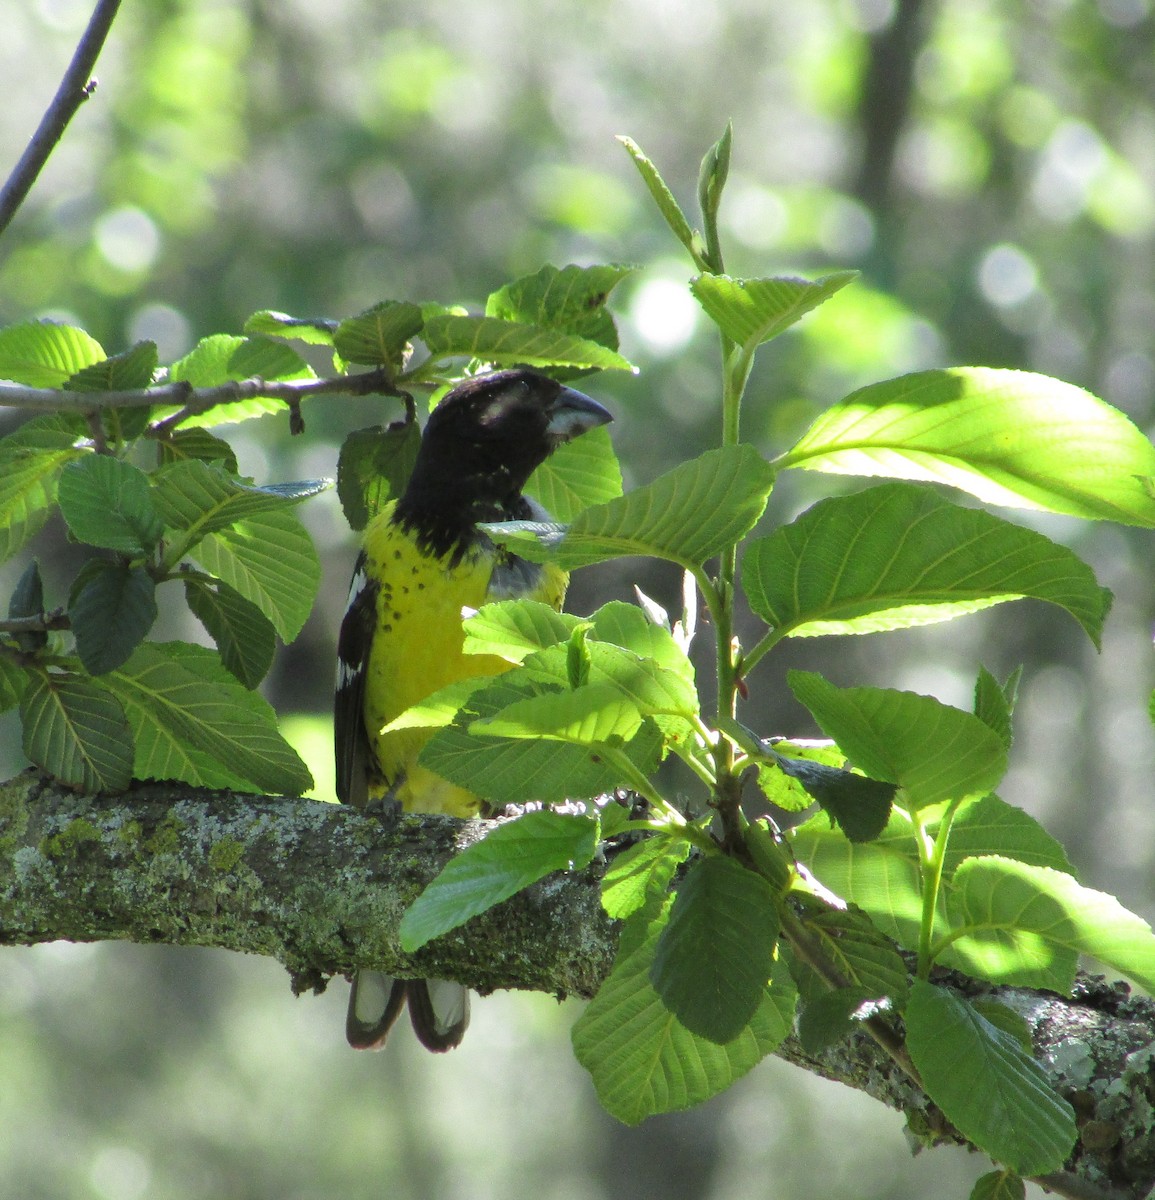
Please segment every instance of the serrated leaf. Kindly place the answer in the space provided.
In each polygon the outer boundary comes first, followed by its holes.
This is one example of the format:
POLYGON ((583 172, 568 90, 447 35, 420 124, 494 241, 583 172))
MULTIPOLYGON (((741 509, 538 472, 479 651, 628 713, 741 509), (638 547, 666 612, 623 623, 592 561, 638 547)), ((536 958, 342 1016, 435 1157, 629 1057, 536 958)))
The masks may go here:
POLYGON ((792 523, 751 544, 743 562, 742 583, 752 609, 782 635, 801 636, 876 632, 942 621, 1009 600, 1032 597, 1060 606, 1077 619, 1097 647, 1112 594, 1099 586, 1091 569, 1070 550, 1031 530, 1016 526, 981 510, 963 508, 925 488, 896 482, 819 502, 792 523))
POLYGON ((351 318, 341 321, 333 336, 333 347, 345 362, 367 365, 388 365, 401 368, 409 341, 421 332, 424 320, 421 308, 413 303, 389 300, 382 302, 351 318))
POLYGON ((92 453, 75 445, 83 435, 81 422, 66 414, 54 414, 31 419, 0 441, 0 561, 4 561, 19 551, 47 521, 56 502, 59 474, 67 464, 92 453))
POLYGON ((17 705, 21 700, 30 678, 31 671, 17 664, 7 657, 0 656, 0 712, 5 712, 17 705))
MULTIPOLYGON (((821 949, 825 961, 834 967, 850 987, 862 987, 871 999, 889 998, 900 1011, 908 997, 910 980, 905 963, 889 939, 885 937, 862 911, 855 909, 823 909, 804 918, 807 931, 821 949)), ((803 996, 826 988, 820 984, 816 987, 802 987, 803 996)), ((795 979, 800 978, 796 968, 795 979)))
POLYGON ((539 601, 521 600, 507 600, 487 604, 464 622, 465 653, 495 655, 515 663, 521 662, 526 656, 542 648, 566 642, 575 628, 581 623, 581 619, 570 614, 559 612, 549 605, 539 601))
POLYGON ((143 566, 132 567, 121 561, 94 559, 85 564, 74 582, 69 603, 69 617, 78 655, 86 671, 93 676, 102 675, 125 662, 151 629, 157 615, 154 580, 143 566))
POLYGON ((249 516, 226 529, 209 534, 189 552, 210 573, 227 584, 262 611, 286 643, 294 639, 310 613, 320 580, 320 565, 314 545, 303 525, 292 511, 282 509, 249 516))
MULTIPOLYGON (((669 559, 687 567, 698 566, 741 538, 759 520, 774 482, 775 472, 750 445, 738 445, 714 449, 673 469, 653 482, 610 502, 584 510, 570 526, 563 540, 548 554, 551 560, 568 569, 625 555, 645 555, 669 559)), ((532 556, 530 548, 518 541, 517 552, 532 556)))
POLYGON ((1059 1169, 1073 1148, 1077 1133, 1072 1107, 1054 1091, 1041 1067, 1009 1036, 994 1027, 965 1002, 944 989, 919 980, 914 983, 906 1012, 907 1047, 922 1079, 924 1090, 961 1133, 981 1149, 1022 1175, 1041 1175, 1059 1169))
POLYGON ((859 1021, 878 1012, 878 1003, 869 990, 858 985, 821 992, 805 1000, 797 1019, 797 1031, 800 1046, 808 1055, 817 1055, 853 1032, 859 1021))
MULTIPOLYGON (((16 620, 42 616, 45 610, 43 583, 38 561, 33 559, 22 572, 10 598, 8 609, 8 617, 16 620)), ((47 631, 40 628, 13 633, 13 640, 18 648, 29 653, 34 653, 44 648, 48 641, 47 631)))
POLYGON ((985 368, 953 368, 916 373, 862 388, 823 414, 777 465, 837 473, 885 476, 950 484, 990 503, 1038 509, 1149 527, 1155 524, 1155 497, 1149 482, 1155 475, 1155 446, 1119 411, 1080 388, 1033 373, 985 368))
POLYGON ((474 721, 469 728, 474 735, 523 739, 543 738, 580 746, 593 747, 616 740, 627 741, 637 733, 643 719, 637 708, 613 686, 595 683, 577 690, 544 694, 514 702, 490 717, 474 721))
POLYGON ((1017 676, 1007 681, 1011 688, 1010 694, 985 667, 980 667, 976 682, 973 707, 976 716, 993 729, 1009 750, 1013 739, 1012 720, 1014 689, 1017 685, 1017 676))
POLYGON ((694 234, 682 210, 654 164, 631 138, 619 135, 617 140, 621 142, 633 160, 647 188, 670 229, 699 266, 706 266, 701 260, 694 234))
POLYGON ((185 543, 189 546, 207 535, 230 527, 245 519, 282 510, 324 491, 330 485, 325 479, 259 487, 244 483, 229 474, 221 465, 193 458, 160 469, 153 476, 153 502, 165 525, 186 534, 185 543))
POLYGON ((618 335, 613 319, 605 307, 609 294, 620 281, 637 268, 621 264, 608 264, 583 267, 571 264, 561 269, 547 265, 502 287, 487 298, 485 316, 556 329, 596 342, 613 350, 618 350, 618 335))
POLYGON ((773 968, 778 926, 772 888, 760 875, 721 855, 710 855, 693 864, 678 888, 668 921, 656 945, 649 979, 664 1003, 688 1031, 723 1046, 739 1035, 757 1010, 773 968))
POLYGON ((159 442, 161 467, 177 462, 195 460, 219 464, 230 475, 238 474, 238 463, 234 452, 228 443, 202 428, 177 429, 171 436, 159 442))
POLYGON ((146 474, 130 464, 107 455, 93 454, 66 466, 59 477, 58 498, 62 514, 72 534, 81 541, 136 557, 148 555, 163 534, 163 524, 154 504, 146 474))
POLYGON ((262 310, 251 315, 244 324, 244 333, 248 335, 258 335, 278 336, 297 340, 314 345, 331 345, 339 322, 326 318, 296 318, 280 312, 269 310, 262 310))
POLYGON ((202 647, 173 642, 142 644, 125 664, 103 678, 106 685, 122 703, 136 740, 135 774, 141 778, 173 779, 208 787, 245 787, 262 792, 298 795, 312 786, 312 779, 302 760, 277 731, 274 711, 259 695, 241 686, 223 666, 215 653, 202 647))
POLYGON ((695 1036, 665 1007, 649 980, 654 950, 665 919, 648 922, 641 912, 625 928, 621 952, 609 977, 573 1027, 572 1036, 576 1057, 591 1074, 600 1101, 611 1115, 631 1126, 654 1114, 690 1108, 727 1088, 783 1042, 791 1027, 797 993, 782 963, 776 963, 769 983, 749 1024, 725 1047, 695 1036), (631 926, 640 923, 647 933, 631 938, 631 926))
POLYGON ((592 860, 597 840, 597 818, 542 810, 525 814, 497 828, 453 858, 403 915, 399 930, 402 949, 410 953, 557 870, 582 870, 592 860))
POLYGON ((687 840, 658 834, 650 837, 622 851, 613 858, 601 881, 602 905, 608 915, 616 919, 626 919, 642 909, 647 902, 665 894, 676 870, 689 854, 690 844, 687 840))
POLYGON ((100 360, 82 368, 66 380, 63 386, 65 390, 84 392, 99 392, 141 390, 146 389, 152 384, 158 362, 157 346, 154 342, 146 340, 136 343, 126 351, 100 360))
POLYGON ((121 791, 128 787, 133 775, 133 740, 121 706, 104 688, 88 680, 74 675, 32 669, 20 704, 24 751, 30 760, 64 784, 79 791, 121 791))
POLYGON ((878 837, 887 824, 896 785, 879 781, 819 762, 776 755, 775 763, 780 770, 798 781, 809 797, 815 799, 838 823, 851 842, 866 842, 878 837))
POLYGON ((343 443, 338 460, 337 490, 347 522, 355 530, 362 530, 388 501, 401 496, 412 472, 421 440, 421 431, 414 421, 401 421, 390 425, 369 427, 351 432, 343 443))
POLYGON ((780 334, 857 277, 856 271, 840 271, 811 281, 787 276, 758 279, 736 279, 725 275, 703 274, 691 279, 690 290, 714 323, 747 353, 780 334))
MULTIPOLYGON (((302 357, 283 343, 264 337, 238 337, 218 333, 204 338, 185 356, 169 367, 169 381, 184 381, 199 389, 257 377, 270 381, 315 378, 314 373, 302 357)), ((284 402, 259 396, 213 407, 201 414, 186 418, 181 425, 186 428, 215 426, 284 411, 284 402)))
POLYGON ((0 378, 34 388, 60 388, 78 371, 105 358, 105 352, 98 342, 82 329, 46 321, 34 321, 0 329, 0 378))
POLYGON ((904 805, 917 810, 945 800, 959 800, 993 791, 1007 769, 1007 751, 997 734, 975 716, 923 695, 889 689, 861 688, 838 689, 815 673, 791 671, 787 680, 796 697, 811 711, 823 731, 835 740, 848 759, 871 777, 902 786, 904 805))
MULTIPOLYGON (((895 809, 883 834, 875 842, 853 845, 821 814, 793 830, 788 838, 795 856, 832 892, 866 912, 880 931, 910 949, 917 948, 921 913, 921 887, 916 830, 910 816, 895 809)), ((1070 871, 1062 846, 1030 816, 992 795, 965 802, 959 807, 952 824, 943 874, 949 879, 963 857, 976 854, 1005 853, 1032 864, 1070 871)), ((932 812, 924 814, 931 836, 938 835, 938 821, 932 812)), ((947 932, 940 913, 936 937, 947 932)))
POLYGON ((485 317, 444 315, 428 318, 421 336, 433 359, 467 356, 494 364, 511 365, 521 364, 540 367, 565 366, 633 371, 632 364, 615 351, 590 340, 549 328, 485 317))
POLYGON ((226 584, 191 575, 185 581, 185 596, 190 609, 201 622, 216 644, 223 664, 242 684, 251 689, 256 687, 268 672, 275 652, 275 630, 262 611, 226 584))
POLYGON ((972 971, 997 981, 1069 991, 1078 954, 1090 955, 1138 983, 1149 992, 1155 991, 1155 937, 1146 921, 1127 910, 1112 896, 1080 885, 1071 875, 1047 868, 1029 865, 998 854, 964 859, 955 872, 947 899, 953 925, 967 935, 951 945, 953 960, 967 963, 972 971), (1042 975, 1053 982, 1035 983, 1042 975))
POLYGON ((968 1200, 1025 1200, 1025 1184, 1022 1178, 1016 1173, 1003 1170, 988 1173, 977 1179, 968 1200))
MULTIPOLYGON (((596 748, 536 739, 513 740, 475 737, 467 729, 473 719, 495 715, 511 704, 541 694, 541 687, 512 684, 504 677, 474 692, 453 722, 435 734, 420 753, 419 762, 442 777, 467 788, 494 804, 523 803, 533 800, 550 803, 596 796, 620 786, 620 772, 610 762, 603 761, 596 748)), ((648 774, 657 766, 662 737, 654 725, 644 721, 636 737, 620 748, 643 774, 648 774)))
POLYGON ((600 426, 560 446, 535 471, 526 485, 525 492, 537 500, 552 517, 560 522, 569 522, 586 507, 606 502, 622 495, 621 472, 608 430, 600 426))

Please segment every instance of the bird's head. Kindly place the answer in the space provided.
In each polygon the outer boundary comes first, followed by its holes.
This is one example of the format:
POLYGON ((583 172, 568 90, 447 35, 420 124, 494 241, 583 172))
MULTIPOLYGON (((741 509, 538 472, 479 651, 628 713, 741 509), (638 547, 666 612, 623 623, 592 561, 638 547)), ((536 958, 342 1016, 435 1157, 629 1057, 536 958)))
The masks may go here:
POLYGON ((517 500, 530 475, 558 446, 587 431, 612 420, 610 413, 594 400, 535 371, 518 367, 472 378, 452 390, 433 411, 426 426, 414 471, 402 507, 435 503, 442 506, 460 501, 476 511, 490 506, 507 507, 517 500))

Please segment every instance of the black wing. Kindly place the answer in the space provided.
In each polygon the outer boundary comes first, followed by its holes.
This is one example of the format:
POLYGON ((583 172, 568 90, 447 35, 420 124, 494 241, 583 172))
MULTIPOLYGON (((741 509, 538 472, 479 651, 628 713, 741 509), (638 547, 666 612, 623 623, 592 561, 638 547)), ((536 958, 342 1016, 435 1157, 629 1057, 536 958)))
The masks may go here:
POLYGON ((364 808, 368 798, 368 775, 371 764, 371 750, 364 722, 364 694, 371 647, 376 625, 376 600, 378 585, 366 575, 367 560, 363 551, 357 559, 350 588, 349 601, 341 626, 338 644, 338 675, 334 701, 334 741, 337 797, 340 801, 364 808))

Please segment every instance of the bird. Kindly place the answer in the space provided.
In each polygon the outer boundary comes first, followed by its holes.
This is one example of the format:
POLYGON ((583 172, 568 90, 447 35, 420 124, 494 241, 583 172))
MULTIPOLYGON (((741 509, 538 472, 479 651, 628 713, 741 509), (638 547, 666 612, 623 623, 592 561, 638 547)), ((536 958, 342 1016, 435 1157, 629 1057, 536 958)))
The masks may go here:
MULTIPOLYGON (((531 474, 560 445, 613 419, 600 403, 536 370, 519 367, 472 376, 451 390, 429 415, 406 489, 369 521, 355 566, 339 637, 334 723, 337 796, 343 802, 364 808, 470 817, 484 807, 476 794, 439 776, 416 760, 432 731, 410 728, 381 732, 399 714, 444 686, 469 677, 497 675, 511 665, 497 656, 464 654, 463 616, 489 601, 525 596, 561 609, 568 574, 552 564, 534 564, 495 544, 479 526, 484 522, 551 519, 542 507, 522 492, 531 474)), ((356 1049, 380 1049, 406 1003, 417 1039, 430 1050, 444 1052, 460 1044, 469 1020, 469 989, 453 981, 399 979, 363 969, 354 976, 346 1025, 347 1040, 356 1049)))

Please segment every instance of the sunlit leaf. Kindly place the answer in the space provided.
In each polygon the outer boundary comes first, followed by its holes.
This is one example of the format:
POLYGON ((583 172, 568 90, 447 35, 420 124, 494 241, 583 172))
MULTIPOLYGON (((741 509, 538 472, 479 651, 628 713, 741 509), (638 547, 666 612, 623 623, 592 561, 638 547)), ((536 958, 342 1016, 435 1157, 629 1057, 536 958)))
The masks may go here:
POLYGON ((522 364, 541 367, 557 365, 632 371, 632 365, 618 353, 598 343, 553 329, 486 317, 446 315, 428 318, 421 336, 432 356, 438 358, 467 356, 491 363, 505 365, 522 364))
POLYGON ((1031 508, 1143 526, 1155 526, 1155 447, 1124 414, 1080 388, 1033 373, 983 368, 954 368, 916 373, 865 387, 825 412, 777 465, 839 473, 925 480, 949 484, 991 503, 1031 508))
POLYGON ((62 388, 67 380, 84 368, 105 359, 105 352, 98 342, 83 330, 72 326, 45 321, 35 321, 14 325, 0 330, 0 378, 34 388, 62 388))
POLYGON ((778 631, 797 636, 875 632, 936 622, 1024 596, 1042 599, 1068 610, 1097 645, 1112 596, 1099 586, 1091 569, 1069 550, 1036 533, 979 510, 962 508, 924 487, 897 483, 819 502, 792 523, 751 544, 744 559, 742 581, 753 610, 778 631))

